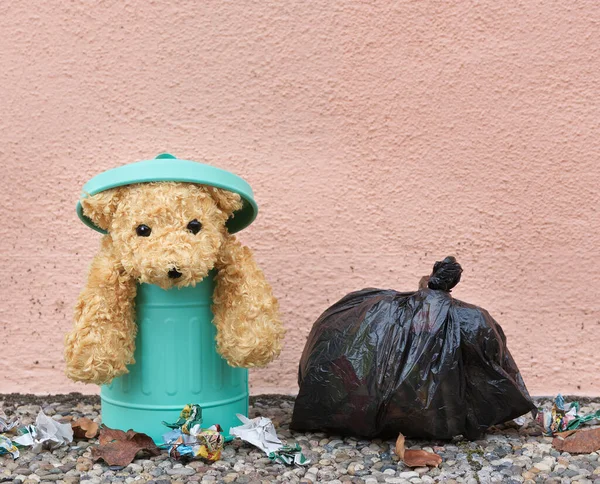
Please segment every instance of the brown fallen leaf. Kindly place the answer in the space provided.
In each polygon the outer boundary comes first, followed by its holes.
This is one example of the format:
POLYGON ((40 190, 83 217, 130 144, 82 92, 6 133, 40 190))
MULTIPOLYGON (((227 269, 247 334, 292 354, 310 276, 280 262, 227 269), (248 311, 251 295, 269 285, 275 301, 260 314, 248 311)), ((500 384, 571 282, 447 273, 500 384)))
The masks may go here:
POLYGON ((91 419, 83 417, 71 423, 72 429, 73 429, 74 437, 80 439, 90 439, 96 437, 98 433, 99 428, 98 424, 92 421, 91 419))
POLYGON ((99 439, 99 444, 104 445, 114 441, 125 440, 127 439, 127 433, 121 430, 117 429, 113 429, 106 426, 102 424, 99 439))
POLYGON ((100 429, 99 445, 92 449, 92 457, 94 461, 102 459, 109 465, 125 466, 131 463, 138 452, 143 451, 147 453, 151 456, 156 456, 160 454, 160 450, 149 436, 145 434, 136 432, 130 429, 126 432, 115 429, 111 429, 103 425, 100 429))
POLYGON ((562 439, 564 439, 578 431, 576 430, 569 430, 561 432, 555 434, 555 436, 559 437, 562 439))
POLYGON ((584 430, 577 430, 558 433, 552 443, 553 447, 557 450, 572 453, 591 453, 600 450, 600 428, 594 428, 596 429, 584 430))
POLYGON ((395 453, 408 467, 416 467, 431 466, 438 467, 442 463, 442 458, 437 454, 421 450, 417 450, 405 449, 405 437, 400 433, 396 442, 395 453))

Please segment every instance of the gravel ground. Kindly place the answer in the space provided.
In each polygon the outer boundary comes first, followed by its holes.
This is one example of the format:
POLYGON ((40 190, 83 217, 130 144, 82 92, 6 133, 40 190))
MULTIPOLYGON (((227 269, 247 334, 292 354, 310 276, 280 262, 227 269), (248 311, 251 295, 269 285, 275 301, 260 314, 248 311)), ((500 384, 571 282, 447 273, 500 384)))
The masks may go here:
MULTIPOLYGON (((40 482, 72 483, 151 482, 158 484, 193 482, 223 482, 266 483, 270 482, 333 483, 406 483, 459 482, 470 483, 562 483, 575 482, 600 484, 600 465, 598 453, 586 455, 572 455, 555 451, 551 446, 551 438, 543 437, 531 417, 521 428, 513 423, 492 428, 484 439, 476 441, 407 441, 407 448, 423 448, 434 451, 444 458, 440 468, 408 468, 394 455, 394 441, 368 440, 317 433, 299 433, 288 430, 294 398, 286 396, 264 395, 251 398, 250 416, 267 416, 273 420, 280 438, 288 443, 298 442, 311 463, 308 467, 291 468, 272 463, 261 451, 239 440, 226 444, 221 460, 210 465, 197 461, 184 465, 171 461, 165 453, 151 459, 139 459, 124 468, 109 468, 104 463, 92 463, 90 446, 97 441, 77 441, 67 447, 35 454, 28 450, 22 450, 20 458, 13 462, 10 456, 0 456, 0 482, 12 482, 16 484, 36 484, 40 482)), ((97 397, 74 394, 42 397, 14 395, 0 395, 0 408, 9 415, 18 414, 23 424, 32 423, 40 409, 55 418, 87 416, 99 422, 100 405, 97 397)), ((600 400, 580 399, 582 414, 600 409, 600 400)))

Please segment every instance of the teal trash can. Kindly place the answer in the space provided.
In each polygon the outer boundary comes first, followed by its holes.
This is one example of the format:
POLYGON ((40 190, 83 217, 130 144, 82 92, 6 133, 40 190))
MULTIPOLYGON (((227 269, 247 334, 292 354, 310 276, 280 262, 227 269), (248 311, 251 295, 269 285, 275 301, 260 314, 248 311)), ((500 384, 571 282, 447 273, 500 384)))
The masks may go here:
POLYGON ((108 427, 126 430, 131 428, 149 435, 157 442, 162 443, 162 434, 169 431, 161 422, 176 422, 184 405, 188 403, 199 403, 203 410, 203 427, 218 423, 227 434, 230 427, 240 425, 235 413, 248 414, 248 369, 232 368, 216 351, 214 342, 216 329, 212 323, 211 307, 214 284, 212 274, 194 287, 164 290, 157 286, 146 284, 139 285, 136 300, 138 332, 136 340, 135 364, 129 367, 130 373, 115 379, 112 383, 101 387, 102 420, 108 427))
MULTIPOLYGON (((132 429, 148 434, 156 443, 162 443, 162 435, 170 430, 161 421, 175 422, 184 406, 189 403, 200 404, 203 410, 203 427, 220 424, 227 440, 229 428, 240 424, 236 412, 248 416, 248 369, 231 367, 216 351, 215 333, 211 308, 214 282, 214 271, 193 287, 165 289, 145 283, 138 286, 136 301, 136 319, 138 330, 136 339, 135 364, 128 366, 129 373, 115 379, 108 385, 101 386, 101 410, 102 422, 109 427, 124 430, 132 429)), ((242 179, 231 173, 214 167, 187 160, 181 160, 164 153, 155 159, 125 165, 102 173, 90 180, 83 188, 84 196, 93 195, 116 186, 159 181, 179 181, 215 186, 240 194, 245 205, 228 222, 229 233, 234 233, 248 226, 256 217, 257 209, 250 186, 242 179)), ((84 215, 79 202, 77 212, 82 221, 99 232, 104 232, 84 215)))

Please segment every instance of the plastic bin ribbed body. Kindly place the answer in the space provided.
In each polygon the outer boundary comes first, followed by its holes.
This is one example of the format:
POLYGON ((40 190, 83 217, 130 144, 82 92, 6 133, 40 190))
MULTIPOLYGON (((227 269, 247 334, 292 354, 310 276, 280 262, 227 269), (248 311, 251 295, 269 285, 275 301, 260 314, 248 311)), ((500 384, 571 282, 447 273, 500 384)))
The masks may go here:
POLYGON ((113 380, 112 384, 101 387, 102 420, 108 427, 126 430, 131 429, 148 434, 158 443, 162 443, 162 434, 170 430, 160 422, 175 422, 186 403, 199 403, 203 410, 203 428, 218 422, 227 436, 230 427, 240 425, 235 413, 248 414, 248 369, 232 368, 216 351, 215 332, 211 308, 214 283, 212 273, 194 287, 164 290, 157 286, 146 284, 139 285, 136 300, 136 319, 138 326, 135 355, 135 364, 129 366, 129 373, 113 380))

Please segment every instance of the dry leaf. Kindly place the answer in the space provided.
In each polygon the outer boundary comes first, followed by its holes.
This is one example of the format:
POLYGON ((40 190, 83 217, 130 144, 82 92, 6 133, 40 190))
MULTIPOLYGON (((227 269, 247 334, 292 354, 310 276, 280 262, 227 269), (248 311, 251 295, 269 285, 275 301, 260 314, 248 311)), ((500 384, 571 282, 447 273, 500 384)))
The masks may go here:
POLYGON ((145 434, 136 432, 130 429, 126 432, 119 430, 109 428, 103 425, 100 430, 99 445, 92 449, 92 455, 94 462, 102 458, 108 465, 125 466, 131 463, 138 452, 143 451, 152 456, 156 456, 160 454, 160 450, 149 436, 145 434))
POLYGON ((566 430, 568 431, 560 432, 555 434, 555 437, 559 437, 560 439, 564 439, 573 434, 578 431, 576 430, 566 430))
POLYGON ((563 432, 557 434, 552 443, 553 447, 557 450, 572 453, 591 453, 600 450, 600 428, 596 428, 589 430, 579 430, 563 432))
MULTIPOLYGON (((125 440, 127 439, 127 433, 121 430, 117 429, 112 429, 102 424, 99 439, 99 444, 102 446, 114 441, 125 440)), ((133 432, 132 430, 129 431, 133 432)))
POLYGON ((93 422, 91 419, 83 417, 71 423, 75 438, 82 439, 84 438, 89 439, 93 438, 97 436, 99 427, 97 423, 93 422))
POLYGON ((395 453, 408 467, 415 467, 432 466, 437 467, 442 463, 442 459, 439 455, 422 450, 417 450, 405 449, 405 437, 400 433, 396 442, 395 453))

